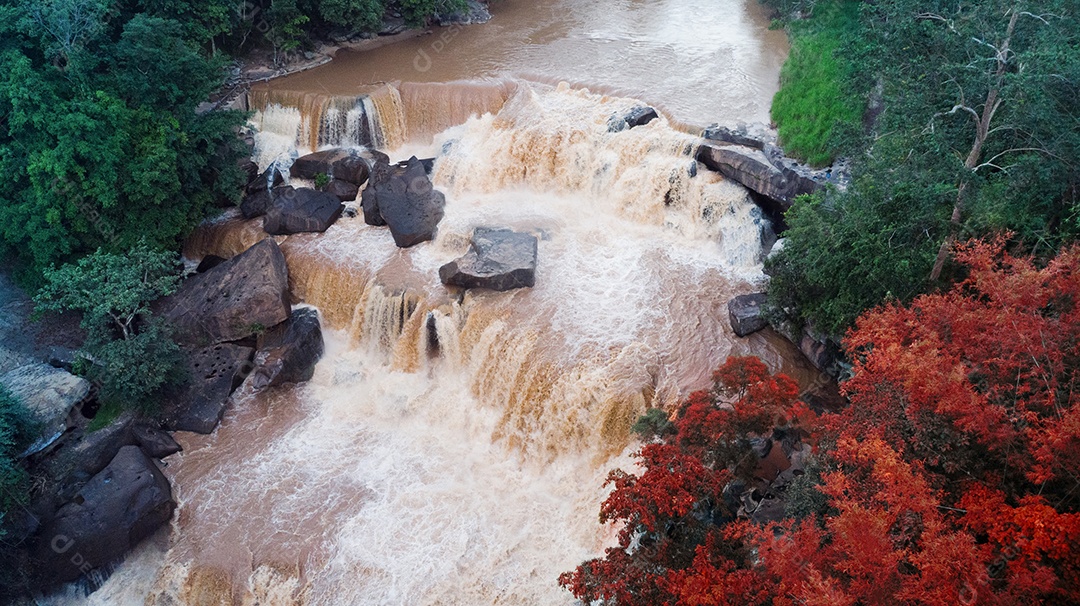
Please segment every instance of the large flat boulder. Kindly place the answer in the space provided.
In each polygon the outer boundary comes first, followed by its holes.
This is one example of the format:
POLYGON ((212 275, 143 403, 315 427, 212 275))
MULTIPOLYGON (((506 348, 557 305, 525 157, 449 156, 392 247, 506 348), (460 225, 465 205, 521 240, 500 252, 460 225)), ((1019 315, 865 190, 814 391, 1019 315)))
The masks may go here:
POLYGON ((279 195, 275 195, 264 220, 264 230, 271 235, 279 235, 310 232, 320 233, 326 231, 342 215, 343 207, 340 199, 328 193, 309 188, 291 189, 279 195))
POLYGON ((246 338, 287 319, 291 311, 288 290, 288 277, 285 259, 276 242, 270 237, 257 243, 244 252, 204 273, 194 275, 185 280, 178 292, 162 300, 159 308, 161 315, 175 327, 178 340, 185 344, 199 347, 246 338))
POLYGON ((287 383, 298 383, 306 381, 312 377, 317 362, 323 353, 324 345, 318 314, 314 309, 304 308, 294 310, 290 319, 260 335, 258 343, 259 349, 255 359, 255 368, 252 374, 252 386, 258 390, 287 383))
POLYGON ((767 300, 767 295, 763 293, 753 293, 755 294, 739 295, 728 302, 729 321, 733 330, 737 336, 743 337, 767 327, 767 322, 763 314, 763 308, 767 300))
POLYGON ((505 229, 478 228, 473 231, 469 253, 441 267, 439 273, 443 284, 467 288, 485 288, 498 291, 534 286, 538 249, 538 241, 534 235, 505 229))
POLYGON ((338 148, 314 152, 296 159, 290 168, 290 175, 295 178, 308 179, 315 179, 317 175, 321 174, 331 178, 350 182, 358 186, 363 185, 368 179, 370 164, 372 160, 371 156, 366 157, 358 150, 338 148))
POLYGON ((37 571, 43 584, 48 585, 70 581, 121 556, 168 521, 176 506, 167 480, 151 459, 136 446, 124 446, 107 466, 86 483, 72 501, 63 506, 41 534, 34 553, 39 563, 37 571))
POLYGON ((0 381, 28 410, 38 425, 38 437, 25 454, 32 454, 48 447, 73 425, 81 405, 90 394, 91 384, 87 380, 44 363, 31 363, 20 366, 1 375, 0 381))
POLYGON ((797 195, 812 193, 819 187, 818 183, 786 167, 778 167, 760 150, 739 145, 703 143, 698 150, 697 159, 707 167, 761 195, 779 204, 782 211, 789 208, 797 195))
POLYGON ((378 224, 375 213, 389 227, 397 247, 405 248, 434 239, 438 225, 444 216, 445 198, 441 192, 435 190, 422 161, 413 156, 404 168, 388 169, 386 177, 379 175, 380 182, 370 184, 364 193, 362 200, 366 221, 370 224, 378 224))
POLYGON ((212 433, 220 421, 227 406, 229 397, 252 369, 251 362, 255 349, 226 343, 212 346, 193 352, 188 359, 189 380, 182 386, 169 391, 162 416, 166 429, 174 431, 189 431, 202 434, 212 433))

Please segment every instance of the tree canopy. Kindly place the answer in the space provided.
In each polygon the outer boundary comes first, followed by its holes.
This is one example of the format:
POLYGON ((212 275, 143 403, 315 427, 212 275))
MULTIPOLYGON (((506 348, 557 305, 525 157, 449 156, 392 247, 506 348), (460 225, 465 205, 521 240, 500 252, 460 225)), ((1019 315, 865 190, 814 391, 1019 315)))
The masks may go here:
MULTIPOLYGON (((861 92, 866 110, 864 137, 832 143, 853 156, 853 180, 847 191, 833 191, 797 202, 785 218, 790 228, 784 250, 770 263, 772 304, 800 322, 808 321, 827 333, 842 334, 860 313, 886 300, 910 301, 918 294, 949 285, 960 268, 949 256, 953 243, 1010 229, 1032 251, 1046 259, 1080 235, 1080 162, 1080 131, 1075 100, 1080 93, 1080 29, 1073 3, 1057 0, 1037 3, 1001 0, 971 3, 951 0, 888 0, 858 4, 860 28, 838 32, 837 54, 850 62, 845 88, 861 92)), ((816 3, 810 21, 825 13, 830 3, 816 3)))
POLYGON ((798 406, 787 379, 770 376, 756 360, 730 358, 718 375, 719 392, 693 394, 674 416, 677 433, 660 435, 640 450, 640 473, 613 472, 614 491, 601 508, 601 520, 621 524, 619 544, 560 579, 579 599, 623 605, 782 604, 858 605, 1063 604, 1080 602, 1080 426, 1080 246, 1069 246, 1047 264, 1006 252, 1005 237, 962 246, 955 255, 968 277, 947 292, 917 297, 910 305, 890 304, 861 316, 845 341, 854 362, 853 378, 841 385, 851 404, 838 412, 815 416, 798 406), (716 509, 746 476, 744 440, 768 434, 770 430, 790 432, 796 427, 816 449, 806 474, 787 486, 787 515, 778 522, 760 523, 716 509), (734 402, 721 394, 742 393, 734 402))

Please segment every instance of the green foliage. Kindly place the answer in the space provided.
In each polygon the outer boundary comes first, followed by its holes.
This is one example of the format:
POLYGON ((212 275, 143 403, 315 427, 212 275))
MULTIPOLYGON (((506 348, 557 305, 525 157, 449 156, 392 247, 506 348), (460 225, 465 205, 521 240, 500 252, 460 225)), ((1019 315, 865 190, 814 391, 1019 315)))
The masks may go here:
POLYGON ((803 474, 798 476, 786 486, 785 515, 796 520, 802 520, 814 515, 823 515, 827 512, 828 498, 817 488, 822 485, 821 464, 815 459, 810 459, 805 465, 803 474))
POLYGON ((32 422, 27 410, 7 389, 0 385, 0 524, 6 511, 22 502, 26 496, 27 474, 15 457, 29 446, 32 439, 32 422))
POLYGON ((321 189, 325 188, 329 184, 331 180, 325 173, 319 173, 315 175, 314 182, 316 188, 321 189))
POLYGON ((39 311, 77 311, 82 313, 82 325, 88 335, 83 351, 92 363, 84 365, 83 373, 102 386, 101 398, 106 401, 117 400, 130 407, 152 408, 154 396, 161 387, 180 380, 180 352, 165 326, 151 316, 149 305, 154 299, 173 293, 178 285, 177 256, 173 253, 157 251, 142 242, 128 254, 118 255, 99 250, 75 263, 45 273, 45 285, 35 297, 39 311))
MULTIPOLYGON (((1067 3, 1055 0, 1031 8, 1023 2, 991 2, 960 5, 944 1, 887 0, 863 4, 859 13, 861 50, 846 42, 843 51, 853 59, 857 96, 879 85, 883 109, 853 156, 853 180, 848 189, 798 201, 785 217, 790 227, 784 249, 769 262, 771 304, 797 323, 809 322, 820 330, 841 335, 860 313, 889 299, 908 303, 915 295, 942 287, 961 275, 958 266, 947 264, 938 282, 929 280, 939 249, 948 237, 969 238, 1008 230, 1044 260, 1080 235, 1077 218, 1080 213, 1080 125, 1075 116, 1075 100, 1080 93, 1080 28, 1067 3), (982 117, 988 102, 995 108, 981 145, 972 145, 978 134, 975 118, 982 117), (994 51, 1009 39, 1008 54, 994 51), (954 210, 959 211, 959 224, 950 222, 954 210)), ((823 17, 819 6, 810 22, 823 17)))
POLYGON ((454 12, 465 8, 466 4, 465 0, 399 0, 400 7, 407 22, 413 25, 421 25, 431 16, 437 14, 445 14, 454 12))
POLYGON ((90 0, 56 0, 51 7, 83 3, 86 24, 57 44, 53 30, 69 21, 55 12, 37 17, 39 6, 27 1, 5 9, 11 19, 0 27, 0 112, 5 118, 0 134, 0 170, 12 177, 0 195, 0 250, 30 276, 99 248, 115 252, 131 249, 141 237, 159 247, 172 247, 209 213, 215 200, 237 198, 243 177, 235 163, 243 148, 232 131, 244 121, 241 112, 195 113, 195 108, 222 81, 221 63, 205 58, 186 38, 181 24, 172 20, 138 14, 126 19, 124 11, 96 9, 90 0))
POLYGON ((796 22, 791 25, 792 43, 790 55, 781 72, 781 88, 774 97, 771 112, 772 120, 777 123, 780 140, 788 153, 816 166, 828 166, 836 157, 842 135, 858 131, 865 99, 851 93, 852 66, 850 56, 844 52, 843 38, 858 29, 857 2, 829 2, 818 9, 812 22, 796 22))
POLYGON ((634 433, 640 435, 644 441, 652 441, 672 435, 676 432, 676 427, 670 420, 667 413, 663 409, 655 408, 651 408, 634 423, 631 429, 634 433))
POLYGON ((376 29, 380 24, 386 8, 381 0, 323 0, 317 3, 317 8, 322 19, 331 24, 348 27, 359 30, 376 29))

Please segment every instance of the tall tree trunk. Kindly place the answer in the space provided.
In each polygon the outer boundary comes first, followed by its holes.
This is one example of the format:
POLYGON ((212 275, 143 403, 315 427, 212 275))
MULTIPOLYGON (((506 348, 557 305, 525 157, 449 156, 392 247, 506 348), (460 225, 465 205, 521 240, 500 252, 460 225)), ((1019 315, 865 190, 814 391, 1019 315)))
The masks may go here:
POLYGON ((957 195, 950 221, 949 233, 941 244, 929 278, 931 282, 936 281, 939 277, 960 230, 963 210, 971 172, 979 165, 984 145, 994 116, 1001 103, 999 96, 1007 66, 1010 41, 1020 12, 1014 9, 1007 28, 1005 39, 997 50, 995 82, 988 92, 981 114, 976 121, 975 139, 964 164, 965 173, 958 186, 957 195))

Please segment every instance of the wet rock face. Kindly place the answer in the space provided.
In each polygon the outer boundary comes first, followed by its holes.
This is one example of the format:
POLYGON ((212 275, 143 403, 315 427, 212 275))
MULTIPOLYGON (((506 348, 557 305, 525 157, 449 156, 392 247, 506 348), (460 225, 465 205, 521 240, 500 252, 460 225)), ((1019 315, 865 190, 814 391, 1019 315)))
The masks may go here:
POLYGON ((352 201, 356 200, 359 194, 359 190, 358 186, 350 182, 338 179, 335 179, 329 183, 325 189, 326 193, 334 196, 343 202, 352 201))
POLYGON ((789 168, 776 166, 763 152, 753 148, 743 146, 705 143, 699 147, 697 159, 707 167, 743 185, 749 189, 779 204, 781 210, 787 210, 798 195, 812 193, 818 189, 819 184, 789 168))
POLYGON ((289 320, 269 330, 259 337, 259 350, 255 359, 255 367, 252 378, 252 386, 258 390, 287 383, 298 383, 309 380, 313 375, 316 364, 324 351, 324 343, 317 311, 306 308, 294 310, 289 320))
POLYGON ((537 238, 533 235, 504 229, 476 228, 473 233, 470 250, 466 255, 441 267, 440 278, 444 284, 466 288, 484 288, 501 291, 534 286, 538 247, 537 238))
POLYGON ((178 292, 162 300, 159 313, 176 329, 177 338, 181 343, 198 347, 243 339, 287 319, 291 311, 288 292, 288 274, 284 256, 274 239, 268 238, 257 243, 241 254, 203 273, 191 276, 182 284, 178 292))
POLYGON ((361 154, 359 150, 353 150, 341 148, 336 148, 316 152, 303 156, 294 161, 290 169, 290 175, 294 178, 309 179, 315 179, 317 175, 321 174, 331 178, 346 181, 358 186, 363 185, 368 179, 370 165, 377 156, 369 154, 361 154))
POLYGON ((194 352, 190 355, 188 363, 189 380, 181 387, 171 390, 167 397, 163 414, 166 429, 177 431, 189 431, 202 434, 212 433, 222 418, 230 396, 251 370, 251 362, 255 349, 227 343, 212 346, 194 352))
POLYGON ((339 198, 328 193, 308 188, 300 188, 274 196, 273 202, 267 211, 263 230, 272 235, 280 235, 310 232, 320 233, 325 231, 342 215, 343 207, 339 198))
POLYGON ((658 117, 658 112, 653 108, 648 106, 640 105, 634 107, 622 114, 612 115, 608 122, 608 132, 618 132, 647 124, 658 117))
POLYGON ((65 431, 70 427, 83 401, 90 395, 91 385, 87 380, 44 363, 31 363, 16 368, 0 375, 0 385, 4 385, 27 409, 38 425, 38 438, 29 449, 30 453, 39 451, 49 446, 65 431))
POLYGON ((40 564, 37 571, 43 584, 50 585, 70 581, 121 556, 168 521, 175 508, 169 483, 154 463, 136 445, 122 447, 109 464, 85 484, 72 501, 62 507, 40 535, 34 553, 40 564))
POLYGON ((729 320, 732 328, 737 336, 742 337, 749 335, 766 327, 767 322, 763 315, 763 308, 768 296, 764 293, 754 293, 756 294, 740 295, 728 302, 729 320))
POLYGON ((392 167, 379 163, 373 168, 371 182, 362 194, 362 204, 366 222, 371 225, 388 225, 397 247, 405 248, 434 239, 438 225, 444 216, 445 196, 435 189, 429 177, 423 161, 413 157, 403 166, 392 167))

